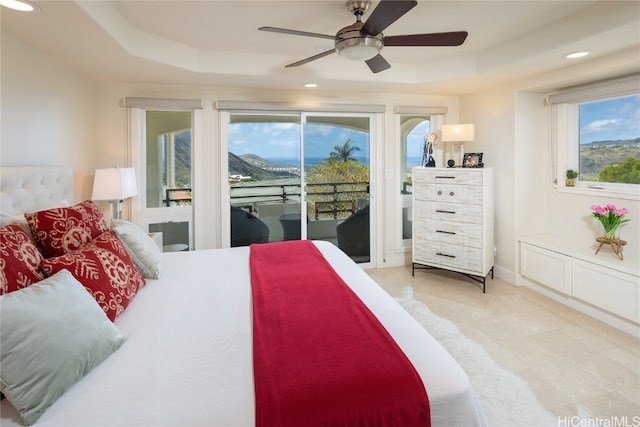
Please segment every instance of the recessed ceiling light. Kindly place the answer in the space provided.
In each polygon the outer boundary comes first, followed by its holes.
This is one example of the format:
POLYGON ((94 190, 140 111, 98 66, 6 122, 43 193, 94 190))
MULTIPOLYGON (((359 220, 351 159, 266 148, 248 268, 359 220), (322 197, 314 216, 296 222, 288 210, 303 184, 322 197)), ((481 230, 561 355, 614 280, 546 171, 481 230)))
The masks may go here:
POLYGON ((304 87, 311 88, 316 88, 318 85, 314 83, 308 83, 304 85, 304 87))
POLYGON ((30 12, 39 9, 37 5, 28 1, 22 0, 0 0, 0 5, 16 10, 21 11, 25 11, 30 12))
POLYGON ((569 59, 573 59, 580 58, 586 56, 590 54, 590 52, 586 51, 576 51, 578 52, 574 52, 564 55, 565 58, 569 59))

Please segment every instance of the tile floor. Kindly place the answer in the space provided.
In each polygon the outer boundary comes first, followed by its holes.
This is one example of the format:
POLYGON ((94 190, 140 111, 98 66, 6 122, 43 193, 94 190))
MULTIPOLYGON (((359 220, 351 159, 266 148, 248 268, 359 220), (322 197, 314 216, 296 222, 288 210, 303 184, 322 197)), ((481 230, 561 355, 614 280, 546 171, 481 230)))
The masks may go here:
POLYGON ((579 419, 563 417, 579 417, 585 420, 603 419, 607 421, 623 420, 629 425, 640 426, 640 340, 524 287, 516 287, 498 279, 488 280, 486 294, 482 294, 479 284, 467 278, 450 272, 418 270, 412 278, 410 266, 366 270, 393 298, 411 295, 428 306, 434 313, 455 323, 466 336, 481 344, 500 366, 517 374, 527 382, 542 405, 566 422, 558 424, 570 426, 579 419))

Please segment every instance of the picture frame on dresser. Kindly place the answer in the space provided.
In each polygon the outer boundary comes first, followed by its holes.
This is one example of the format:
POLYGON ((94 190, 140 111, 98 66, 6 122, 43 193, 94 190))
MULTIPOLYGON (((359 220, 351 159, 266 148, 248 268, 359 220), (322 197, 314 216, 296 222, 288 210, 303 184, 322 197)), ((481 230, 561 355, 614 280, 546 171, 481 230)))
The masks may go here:
POLYGON ((464 161, 461 167, 474 168, 480 168, 484 167, 483 158, 483 153, 482 152, 478 153, 464 153, 464 161))

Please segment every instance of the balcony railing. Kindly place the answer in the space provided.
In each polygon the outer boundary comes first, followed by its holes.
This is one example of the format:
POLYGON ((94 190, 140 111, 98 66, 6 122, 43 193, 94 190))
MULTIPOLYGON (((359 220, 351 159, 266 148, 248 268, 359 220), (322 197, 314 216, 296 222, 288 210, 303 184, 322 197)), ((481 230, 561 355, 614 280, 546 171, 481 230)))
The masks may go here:
MULTIPOLYGON (((331 218, 335 219, 347 217, 361 207, 359 201, 368 199, 369 189, 369 182, 338 182, 336 183, 320 183, 306 184, 306 197, 309 204, 308 216, 317 220, 331 218)), ((280 203, 297 202, 301 201, 301 190, 299 184, 291 183, 244 183, 230 188, 230 197, 231 205, 241 207, 251 212, 256 211, 256 205, 275 202, 280 203)), ((165 206, 186 206, 191 205, 191 188, 167 188, 164 201, 165 206)))

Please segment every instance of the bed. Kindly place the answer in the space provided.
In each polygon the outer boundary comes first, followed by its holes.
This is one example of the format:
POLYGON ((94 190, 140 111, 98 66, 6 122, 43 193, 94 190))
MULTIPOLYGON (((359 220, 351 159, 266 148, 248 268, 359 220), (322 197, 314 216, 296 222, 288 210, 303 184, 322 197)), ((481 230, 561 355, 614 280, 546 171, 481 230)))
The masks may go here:
MULTIPOLYGON (((252 292, 249 267, 250 247, 159 253, 162 268, 157 279, 148 279, 112 323, 125 338, 122 345, 80 378, 47 408, 35 422, 39 426, 256 426, 252 345, 252 292)), ((392 298, 346 255, 330 243, 319 241, 313 243, 341 278, 381 323, 413 365, 428 394, 431 426, 484 426, 485 422, 475 394, 467 376, 457 362, 392 298)), ((21 213, 72 202, 72 172, 69 167, 2 167, 0 199, 4 223, 20 219, 21 213)), ((16 410, 6 398, 1 401, 0 425, 4 427, 25 425, 16 410)), ((0 369, 0 375, 5 376, 5 367, 0 369)))

